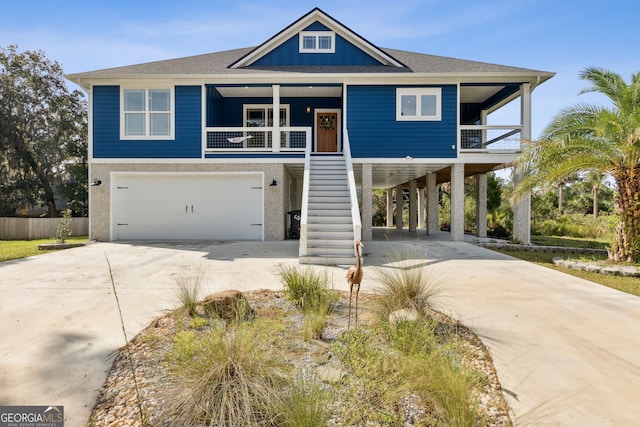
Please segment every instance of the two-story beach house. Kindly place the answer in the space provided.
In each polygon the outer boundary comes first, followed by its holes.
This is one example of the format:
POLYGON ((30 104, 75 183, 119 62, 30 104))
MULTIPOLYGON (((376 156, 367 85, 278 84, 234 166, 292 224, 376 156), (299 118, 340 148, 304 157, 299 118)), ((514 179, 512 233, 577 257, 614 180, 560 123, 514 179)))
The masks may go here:
MULTIPOLYGON (((316 7, 259 46, 75 74, 66 76, 87 91, 89 100, 90 238, 100 240, 170 239, 253 240, 281 240, 289 237, 289 211, 300 210, 300 262, 339 263, 352 262, 354 238, 372 238, 372 189, 383 188, 398 193, 409 187, 410 228, 415 229, 418 214, 431 234, 438 227, 438 183, 450 182, 452 195, 450 224, 452 240, 463 240, 464 177, 478 175, 479 234, 486 233, 486 173, 515 159, 523 140, 531 137, 531 93, 535 87, 552 77, 554 73, 429 55, 378 47, 316 7), (521 109, 521 123, 504 126, 487 126, 487 115, 519 98, 521 109)), ((526 199, 515 207, 514 236, 521 241, 529 241, 529 205, 526 199)))

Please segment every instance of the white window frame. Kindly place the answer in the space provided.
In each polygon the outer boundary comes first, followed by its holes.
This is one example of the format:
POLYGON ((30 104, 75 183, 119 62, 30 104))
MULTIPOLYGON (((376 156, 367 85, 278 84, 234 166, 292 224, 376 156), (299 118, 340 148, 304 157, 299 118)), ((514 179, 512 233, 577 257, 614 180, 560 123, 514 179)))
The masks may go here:
POLYGON ((120 136, 121 140, 175 140, 175 87, 170 85, 124 85, 120 87, 120 136), (125 90, 145 90, 145 135, 126 135, 125 122, 125 90), (169 135, 150 135, 150 116, 153 112, 149 110, 149 90, 169 90, 169 111, 164 113, 169 113, 169 135))
POLYGON ((442 88, 396 88, 396 121, 442 121, 442 88), (422 115, 420 97, 425 95, 428 96, 435 96, 436 100, 436 111, 434 115, 422 115), (416 116, 402 116, 402 103, 401 101, 403 96, 416 96, 416 116))
POLYGON ((299 33, 299 53, 335 53, 335 32, 329 31, 303 31, 299 33), (331 40, 331 49, 324 49, 320 48, 320 42, 319 44, 320 37, 326 37, 328 36, 331 40), (313 37, 315 40, 315 47, 311 49, 304 47, 304 37, 313 37))
MULTIPOLYGON (((247 113, 249 109, 263 109, 265 112, 265 119, 268 119, 268 110, 273 109, 273 104, 243 104, 243 127, 248 127, 247 120, 247 113)), ((286 114, 286 123, 284 127, 289 127, 290 121, 290 104, 281 104, 280 107, 281 110, 285 110, 286 114)), ((270 128, 274 128, 273 124, 268 127, 266 122, 264 127, 270 128)), ((274 121, 276 119, 276 115, 274 113, 273 117, 274 121)), ((260 130, 260 127, 255 128, 260 130)), ((278 119, 279 121, 279 114, 278 119)))

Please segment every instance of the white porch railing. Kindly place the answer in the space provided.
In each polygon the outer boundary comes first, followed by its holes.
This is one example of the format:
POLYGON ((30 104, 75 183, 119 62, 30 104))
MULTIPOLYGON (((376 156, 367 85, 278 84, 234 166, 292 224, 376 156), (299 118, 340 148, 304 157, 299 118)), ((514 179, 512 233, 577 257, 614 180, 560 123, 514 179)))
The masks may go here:
POLYGON ((461 145, 460 147, 462 151, 504 151, 517 152, 521 151, 521 144, 522 126, 461 125, 460 128, 461 135, 460 136, 461 145))
POLYGON ((345 158, 348 178, 349 190, 351 201, 351 212, 353 225, 354 237, 356 239, 362 239, 362 226, 356 188, 355 179, 351 154, 350 143, 347 129, 345 127, 343 134, 343 154, 345 158))
POLYGON ((280 132, 280 147, 274 147, 272 143, 273 139, 274 127, 206 127, 205 152, 233 151, 234 152, 262 151, 271 152, 291 152, 293 151, 304 152, 306 147, 311 147, 311 127, 282 127, 278 128, 280 132))

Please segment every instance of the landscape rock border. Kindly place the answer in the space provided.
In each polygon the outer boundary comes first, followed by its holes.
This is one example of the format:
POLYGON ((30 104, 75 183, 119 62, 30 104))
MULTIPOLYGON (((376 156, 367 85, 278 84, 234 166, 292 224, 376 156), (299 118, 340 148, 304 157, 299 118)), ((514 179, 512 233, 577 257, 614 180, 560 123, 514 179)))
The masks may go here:
POLYGON ((491 249, 496 249, 510 251, 542 252, 551 252, 573 254, 606 255, 608 254, 607 250, 601 249, 568 247, 556 246, 548 246, 530 245, 506 243, 476 243, 480 246, 491 249))
POLYGON ((46 243, 44 244, 39 244, 38 246, 38 250, 58 250, 74 248, 84 246, 87 244, 85 243, 46 243))
POLYGON ((572 260, 563 259, 555 256, 552 261, 554 265, 573 269, 583 271, 608 275, 614 275, 628 277, 640 277, 640 269, 632 266, 620 266, 605 264, 605 265, 593 262, 572 260))
MULTIPOLYGON (((584 261, 565 259, 558 257, 554 257, 551 262, 557 266, 571 268, 577 270, 609 275, 615 275, 629 277, 640 277, 640 269, 633 266, 614 265, 592 261, 584 261)), ((490 249, 495 249, 509 251, 543 252, 547 253, 552 252, 557 253, 591 255, 608 255, 607 250, 600 249, 568 247, 528 245, 505 243, 476 243, 480 246, 490 249)))

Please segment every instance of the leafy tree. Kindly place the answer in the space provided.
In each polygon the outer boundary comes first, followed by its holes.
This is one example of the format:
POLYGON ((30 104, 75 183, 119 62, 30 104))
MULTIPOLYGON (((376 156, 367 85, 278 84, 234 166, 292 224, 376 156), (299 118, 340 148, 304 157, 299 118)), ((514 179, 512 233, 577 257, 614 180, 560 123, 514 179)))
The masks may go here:
MULTIPOLYGON (((1 209, 6 212, 28 203, 46 206, 50 217, 57 216, 54 194, 55 187, 72 178, 82 186, 81 176, 70 177, 69 173, 82 174, 82 164, 86 164, 87 130, 87 105, 83 94, 78 90, 70 91, 67 87, 61 65, 47 59, 42 51, 25 51, 19 54, 17 46, 12 45, 6 48, 0 48, 0 166, 3 172, 0 184, 1 209), (64 170, 70 165, 80 165, 79 169, 64 170)), ((86 193, 86 177, 84 179, 86 193)))
POLYGON ((495 172, 489 172, 487 175, 487 210, 489 214, 493 213, 501 206, 502 202, 502 192, 501 188, 503 184, 501 179, 496 176, 495 172))
POLYGON ((550 184, 576 172, 593 172, 610 174, 616 184, 615 213, 619 219, 615 232, 615 240, 610 251, 610 257, 617 261, 640 261, 640 72, 632 76, 629 85, 616 73, 601 68, 591 67, 581 72, 580 77, 590 82, 591 86, 580 93, 598 92, 607 96, 612 103, 611 108, 585 104, 580 104, 566 108, 553 118, 540 140, 526 144, 523 152, 516 161, 516 168, 524 177, 517 189, 517 194, 521 195, 532 190, 542 183, 550 184))

